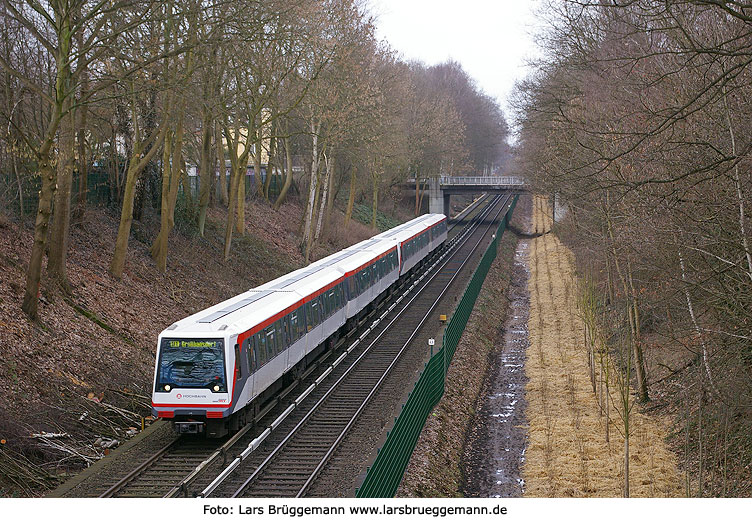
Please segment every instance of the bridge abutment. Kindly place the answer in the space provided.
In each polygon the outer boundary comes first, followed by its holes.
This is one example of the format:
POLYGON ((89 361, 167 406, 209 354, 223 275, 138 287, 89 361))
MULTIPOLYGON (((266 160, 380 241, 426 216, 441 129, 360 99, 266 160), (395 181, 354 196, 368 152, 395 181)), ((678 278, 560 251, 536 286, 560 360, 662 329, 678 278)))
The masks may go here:
POLYGON ((450 195, 441 189, 439 178, 435 177, 429 179, 429 213, 442 213, 449 217, 450 195))

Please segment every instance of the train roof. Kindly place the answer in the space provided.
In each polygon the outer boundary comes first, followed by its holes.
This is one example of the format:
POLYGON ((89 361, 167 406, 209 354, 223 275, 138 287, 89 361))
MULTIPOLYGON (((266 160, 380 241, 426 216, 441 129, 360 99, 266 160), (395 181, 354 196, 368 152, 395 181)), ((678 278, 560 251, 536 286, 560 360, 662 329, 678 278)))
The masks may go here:
POLYGON ((447 218, 442 214, 424 214, 406 223, 391 229, 374 238, 392 239, 398 242, 402 242, 409 239, 428 228, 447 218))
POLYGON ((194 314, 174 324, 162 333, 163 336, 187 335, 194 336, 223 336, 229 331, 235 333, 246 331, 319 291, 396 246, 394 240, 371 238, 285 275, 194 314))

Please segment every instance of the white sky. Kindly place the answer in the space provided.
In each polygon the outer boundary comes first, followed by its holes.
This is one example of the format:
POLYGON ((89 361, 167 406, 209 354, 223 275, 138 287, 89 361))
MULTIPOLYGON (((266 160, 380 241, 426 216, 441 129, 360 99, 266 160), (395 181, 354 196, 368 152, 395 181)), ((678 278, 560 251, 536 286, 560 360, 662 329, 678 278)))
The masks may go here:
POLYGON ((444 0, 367 0, 376 19, 377 37, 385 40, 406 59, 416 59, 431 65, 452 59, 460 63, 483 91, 497 99, 509 119, 511 115, 508 100, 515 82, 526 75, 525 60, 534 57, 536 52, 533 36, 536 29, 535 10, 541 0, 456 0, 451 2, 444 0))

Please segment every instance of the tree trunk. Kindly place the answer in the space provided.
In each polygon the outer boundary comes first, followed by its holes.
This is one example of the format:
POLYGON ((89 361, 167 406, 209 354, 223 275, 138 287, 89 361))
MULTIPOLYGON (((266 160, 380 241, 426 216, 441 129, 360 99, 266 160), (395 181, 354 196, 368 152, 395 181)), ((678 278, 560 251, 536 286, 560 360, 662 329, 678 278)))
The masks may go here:
POLYGON ((218 167, 217 199, 223 206, 228 203, 228 182, 224 148, 220 128, 220 123, 215 123, 215 144, 218 167))
POLYGON ((255 132, 254 149, 254 154, 253 158, 254 162, 254 176, 257 196, 264 197, 265 191, 264 181, 262 179, 261 167, 262 151, 262 133, 260 128, 255 132))
MULTIPOLYGON (((276 139, 272 136, 269 140, 269 144, 268 159, 266 171, 266 177, 264 181, 263 196, 265 201, 269 202, 269 196, 271 184, 273 176, 273 160, 275 152, 275 147, 276 139)), ((259 161, 259 167, 260 165, 260 159, 259 161)))
POLYGON ((331 175, 328 155, 324 154, 326 169, 326 174, 322 185, 323 187, 323 192, 320 204, 314 239, 314 243, 318 242, 322 230, 324 215, 326 208, 329 195, 329 190, 331 175))
MULTIPOLYGON (((732 177, 735 186, 738 211, 738 218, 741 242, 747 264, 747 268, 746 272, 751 281, 752 279, 752 250, 750 247, 745 228, 746 217, 744 203, 744 196, 740 179, 739 168, 739 162, 735 161, 732 177)), ((725 85, 723 86, 723 98, 726 111, 726 115, 732 149, 733 158, 737 156, 737 150, 734 130, 731 119, 731 115, 727 97, 725 85)))
POLYGON ((284 183, 276 200, 274 206, 274 210, 279 210, 292 183, 293 169, 292 153, 290 147, 290 142, 289 137, 285 136, 283 140, 284 144, 286 161, 285 172, 285 178, 284 183))
POLYGON ((627 432, 625 436, 624 445, 624 497, 629 499, 630 495, 630 485, 629 480, 630 476, 629 471, 630 462, 629 453, 629 433, 627 432))
MULTIPOLYGON (((182 111, 174 134, 174 143, 171 144, 169 140, 165 140, 165 155, 163 165, 162 203, 161 208, 161 225, 159 233, 151 248, 151 254, 161 272, 166 272, 166 265, 169 235, 174 226, 174 215, 179 185, 184 178, 184 166, 182 154, 184 127, 184 119, 182 111)), ((184 183, 184 192, 187 190, 184 183)))
POLYGON ((344 224, 347 225, 351 218, 354 205, 355 196, 355 192, 357 173, 357 166, 353 165, 353 168, 351 174, 349 188, 349 194, 347 207, 344 219, 344 224))
MULTIPOLYGON (((134 203, 136 184, 142 172, 155 155, 164 141, 168 126, 167 122, 170 103, 166 103, 164 119, 159 128, 152 133, 159 133, 153 140, 151 138, 145 142, 141 142, 137 128, 132 152, 128 165, 119 228, 115 248, 110 266, 110 273, 119 280, 122 276, 133 217, 134 203), (142 159, 141 153, 146 143, 151 143, 150 149, 142 159)), ((135 101, 132 106, 132 110, 135 120, 136 114, 135 101)))
POLYGON ((418 172, 416 169, 415 174, 415 213, 414 211, 416 218, 419 214, 420 196, 420 188, 418 172))
POLYGON ((335 160, 334 151, 332 147, 327 160, 327 172, 331 173, 328 177, 328 198, 326 201, 326 210, 324 216, 323 231, 328 231, 336 196, 334 189, 335 179, 335 160))
POLYGON ((318 189, 319 160, 318 139, 319 139, 318 132, 321 127, 312 123, 311 128, 313 138, 311 172, 311 179, 309 187, 309 193, 306 211, 304 229, 303 235, 304 235, 303 241, 305 248, 305 262, 309 263, 310 254, 312 247, 312 228, 313 216, 318 189))
POLYGON ((136 172, 136 161, 132 158, 129 166, 124 189, 120 223, 117 236, 114 254, 110 266, 110 273, 116 278, 120 279, 122 276, 130 232, 133 219, 133 213, 135 193, 135 187, 141 172, 136 172))
POLYGON ((34 232, 34 241, 28 265, 25 293, 21 309, 32 319, 36 319, 38 314, 38 300, 41 278, 42 263, 47 241, 47 236, 54 195, 57 184, 55 168, 51 164, 50 153, 63 112, 65 102, 69 95, 70 72, 69 61, 71 42, 71 29, 70 12, 56 14, 59 29, 58 36, 58 47, 55 60, 57 66, 54 99, 50 121, 45 132, 45 137, 40 146, 37 153, 41 178, 41 188, 34 232))
POLYGON ((38 299, 40 288, 42 262, 46 245, 48 228, 56 182, 55 168, 51 165, 47 154, 40 162, 40 173, 42 181, 42 186, 39 195, 38 211, 35 223, 34 240, 28 268, 25 292, 22 309, 31 319, 36 319, 38 311, 38 299))
POLYGON ((648 392, 646 370, 642 348, 641 341, 640 316, 637 297, 633 282, 631 265, 628 261, 628 279, 632 298, 631 309, 632 307, 633 339, 633 347, 638 387, 638 394, 640 401, 644 403, 650 401, 648 392))
POLYGON ((247 170, 247 165, 237 166, 238 172, 238 178, 236 194, 236 230, 238 234, 243 235, 245 232, 245 206, 246 190, 245 181, 247 170))
POLYGON ((213 163, 211 159, 212 153, 211 141, 212 135, 211 113, 205 108, 202 132, 201 155, 200 159, 199 174, 200 187, 199 196, 199 205, 198 228, 200 237, 204 237, 205 221, 210 198, 212 177, 210 175, 211 168, 213 163))
POLYGON ((67 277, 66 263, 69 240, 69 232, 71 208, 72 179, 75 148, 73 114, 71 110, 71 101, 69 96, 63 104, 63 113, 58 134, 57 183, 58 187, 55 193, 47 270, 51 280, 61 287, 64 292, 68 293, 70 289, 67 277))
MULTIPOLYGON (((88 95, 89 85, 88 81, 89 77, 87 67, 81 67, 77 72, 80 87, 79 100, 80 104, 75 112, 76 118, 77 147, 78 153, 78 172, 79 176, 78 195, 74 216, 78 219, 82 218, 85 214, 87 205, 88 187, 88 160, 86 144, 87 118, 88 115, 86 99, 88 95)), ((83 41, 84 35, 83 31, 77 31, 77 41, 79 49, 82 49, 84 45, 83 41)))
MULTIPOLYGON (((630 291, 627 280, 621 268, 616 251, 615 242, 610 216, 607 213, 607 227, 611 248, 615 268, 618 276, 621 281, 627 303, 628 317, 630 325, 632 344, 632 349, 636 373, 638 394, 640 402, 649 402, 649 397, 646 380, 646 376, 644 358, 638 338, 639 334, 638 330, 635 326, 633 303, 634 296, 630 291)), ((629 277, 631 281, 631 272, 629 277)))
POLYGON ((226 122, 223 129, 231 162, 231 171, 228 213, 225 235, 224 256, 225 261, 229 259, 232 239, 233 229, 237 221, 236 214, 236 209, 240 200, 240 195, 244 193, 245 186, 244 179, 247 168, 248 156, 250 152, 250 143, 247 138, 242 155, 238 156, 241 135, 239 130, 234 136, 231 132, 226 122))
POLYGON ((243 178, 244 174, 240 171, 239 167, 234 162, 231 168, 230 187, 228 217, 225 234, 224 257, 225 261, 229 260, 234 224, 235 220, 234 217, 238 200, 239 186, 244 184, 243 178))
POLYGON ((379 178, 375 177, 373 179, 373 192, 372 209, 372 213, 371 228, 376 230, 376 221, 378 209, 379 178))

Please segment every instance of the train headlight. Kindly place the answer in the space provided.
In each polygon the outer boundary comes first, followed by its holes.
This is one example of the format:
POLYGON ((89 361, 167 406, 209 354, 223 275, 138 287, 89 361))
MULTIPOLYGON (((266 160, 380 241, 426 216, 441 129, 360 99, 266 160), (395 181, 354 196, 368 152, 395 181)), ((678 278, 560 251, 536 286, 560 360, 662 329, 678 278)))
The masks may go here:
POLYGON ((171 386, 168 384, 167 383, 164 387, 164 389, 167 393, 168 392, 171 390, 171 386))
POLYGON ((219 392, 220 388, 220 386, 218 385, 214 385, 212 389, 213 389, 214 392, 219 392))

